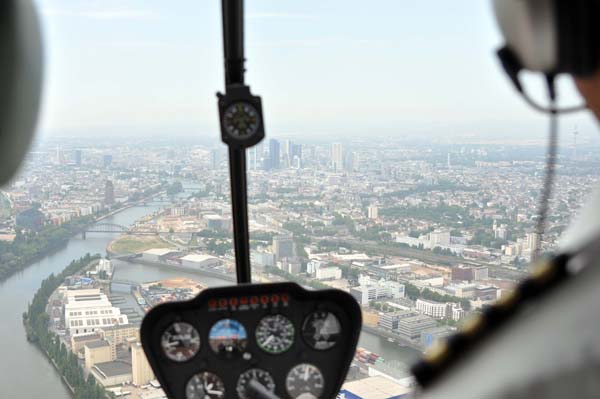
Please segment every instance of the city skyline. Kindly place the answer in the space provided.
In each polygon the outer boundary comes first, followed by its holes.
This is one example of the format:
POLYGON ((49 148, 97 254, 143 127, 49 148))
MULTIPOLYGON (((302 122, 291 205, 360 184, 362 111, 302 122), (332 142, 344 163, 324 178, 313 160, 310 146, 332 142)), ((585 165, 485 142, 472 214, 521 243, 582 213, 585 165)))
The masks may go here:
MULTIPOLYGON (((326 3, 279 1, 247 1, 247 34, 248 82, 264 100, 267 135, 340 136, 353 137, 367 134, 432 137, 502 137, 544 139, 547 128, 546 118, 530 110, 515 94, 500 70, 493 53, 500 42, 488 2, 445 4, 428 1, 409 6, 401 2, 387 1, 375 7, 358 2, 336 1, 326 3)), ((38 135, 165 136, 200 136, 217 139, 218 133, 215 92, 223 87, 219 2, 182 2, 175 8, 152 2, 91 2, 55 0, 38 0, 44 27, 47 63, 43 111, 38 135)), ((589 115, 578 114, 564 118, 563 131, 578 124, 582 140, 598 141, 597 126, 589 115)), ((568 82, 563 82, 560 93, 565 102, 577 102, 578 98, 568 82)), ((532 78, 533 93, 542 96, 538 82, 532 78)))

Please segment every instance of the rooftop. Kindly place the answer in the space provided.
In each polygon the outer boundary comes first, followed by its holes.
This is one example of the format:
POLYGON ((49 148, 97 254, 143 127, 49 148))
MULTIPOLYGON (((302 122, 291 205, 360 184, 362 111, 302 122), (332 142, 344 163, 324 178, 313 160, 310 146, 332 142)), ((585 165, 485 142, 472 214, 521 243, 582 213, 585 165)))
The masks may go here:
POLYGON ((364 399, 384 399, 401 396, 411 391, 411 389, 394 382, 382 376, 374 376, 346 383, 342 387, 342 391, 341 392, 346 391, 364 399))
POLYGON ((121 360, 117 360, 108 362, 98 363, 93 366, 93 369, 97 371, 100 375, 106 378, 123 375, 130 374, 132 373, 132 367, 130 363, 121 360))
POLYGON ((98 340, 96 341, 87 342, 85 345, 85 346, 91 349, 96 348, 106 347, 110 345, 109 344, 107 341, 103 340, 98 340))

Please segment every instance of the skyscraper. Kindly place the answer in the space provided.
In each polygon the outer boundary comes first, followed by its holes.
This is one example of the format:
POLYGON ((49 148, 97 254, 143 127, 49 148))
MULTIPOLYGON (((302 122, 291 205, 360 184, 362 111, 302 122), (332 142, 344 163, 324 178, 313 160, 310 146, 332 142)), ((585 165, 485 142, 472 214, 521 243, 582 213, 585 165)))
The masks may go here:
POLYGON ((81 166, 82 162, 82 150, 80 149, 78 149, 74 151, 74 162, 76 166, 81 166))
POLYGON ((103 164, 104 168, 111 166, 113 158, 112 155, 108 154, 103 156, 103 164))
POLYGON ((269 169, 279 169, 280 167, 280 145, 279 141, 275 139, 271 139, 269 143, 269 169))
POLYGON ((105 184, 105 188, 104 203, 109 206, 113 204, 115 202, 114 195, 114 186, 112 182, 113 181, 107 180, 105 184))
POLYGON ((343 154, 343 148, 341 143, 333 143, 331 146, 331 166, 333 170, 337 171, 341 171, 343 168, 344 162, 343 164, 344 159, 343 154))

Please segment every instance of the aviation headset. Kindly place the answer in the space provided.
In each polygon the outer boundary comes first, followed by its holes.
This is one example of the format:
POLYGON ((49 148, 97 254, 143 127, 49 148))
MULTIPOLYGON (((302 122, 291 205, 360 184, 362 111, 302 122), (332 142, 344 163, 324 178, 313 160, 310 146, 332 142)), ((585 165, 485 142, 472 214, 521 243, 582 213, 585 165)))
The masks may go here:
POLYGON ((539 106, 528 97, 518 77, 520 70, 526 70, 544 73, 548 78, 551 101, 555 95, 553 84, 554 75, 568 73, 578 77, 589 77, 600 67, 600 0, 493 0, 493 6, 497 21, 506 43, 498 52, 502 65, 515 87, 530 105, 543 112, 571 112, 581 110, 584 106, 558 109, 539 106))
POLYGON ((32 0, 0 0, 0 186, 7 182, 17 170, 28 149, 35 129, 39 107, 42 81, 42 43, 39 23, 32 0))

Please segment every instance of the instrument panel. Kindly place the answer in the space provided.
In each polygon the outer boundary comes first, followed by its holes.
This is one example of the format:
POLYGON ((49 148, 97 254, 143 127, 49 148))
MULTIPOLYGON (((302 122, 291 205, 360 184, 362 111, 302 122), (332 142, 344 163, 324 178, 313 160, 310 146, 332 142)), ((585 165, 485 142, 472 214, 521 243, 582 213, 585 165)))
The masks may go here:
POLYGON ((361 309, 351 295, 339 290, 308 291, 293 283, 273 283, 269 284, 252 284, 206 289, 191 301, 166 303, 153 308, 144 318, 141 329, 141 340, 149 362, 165 393, 172 399, 205 399, 274 397, 297 399, 327 399, 336 397, 353 357, 361 327, 361 309))

